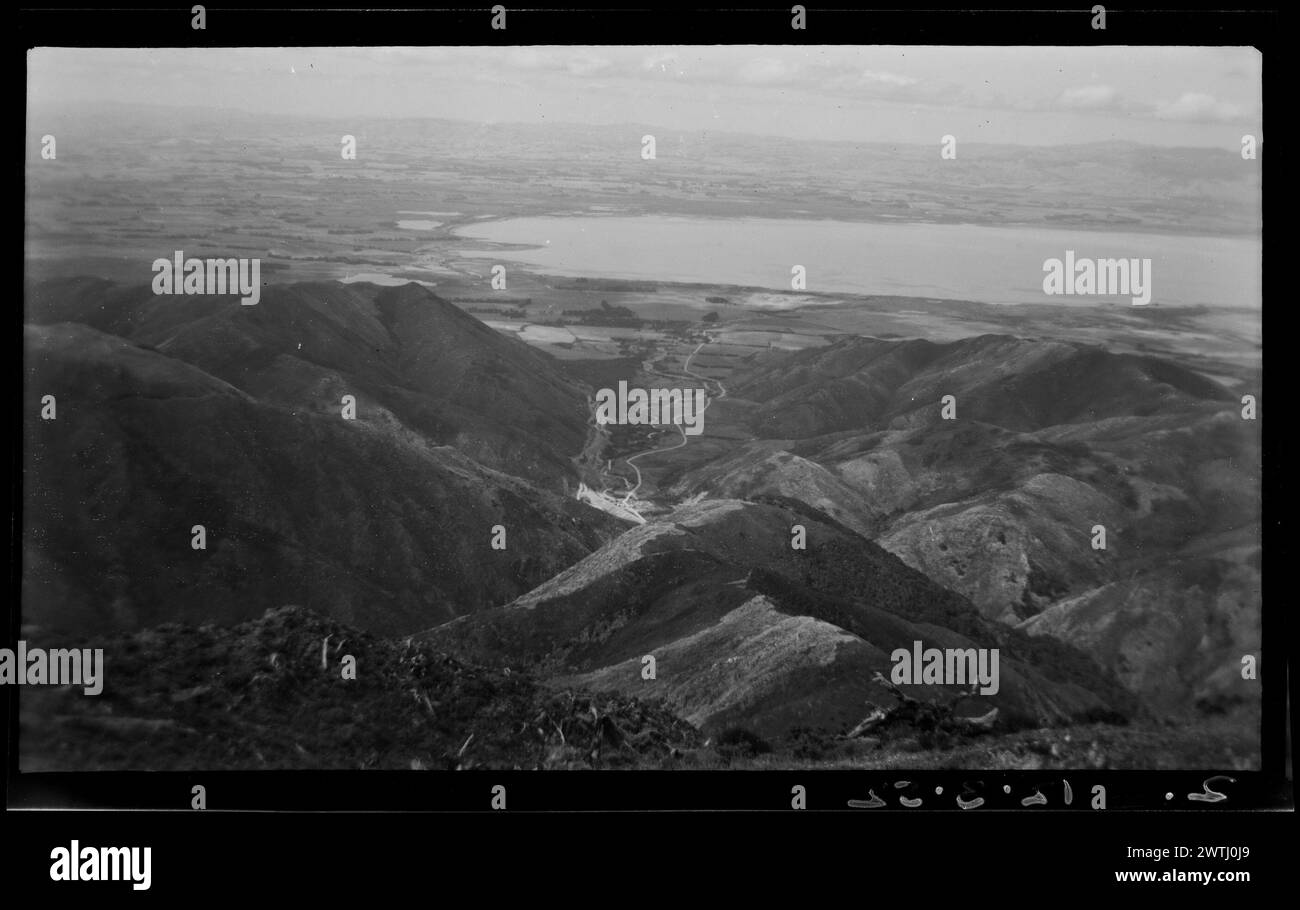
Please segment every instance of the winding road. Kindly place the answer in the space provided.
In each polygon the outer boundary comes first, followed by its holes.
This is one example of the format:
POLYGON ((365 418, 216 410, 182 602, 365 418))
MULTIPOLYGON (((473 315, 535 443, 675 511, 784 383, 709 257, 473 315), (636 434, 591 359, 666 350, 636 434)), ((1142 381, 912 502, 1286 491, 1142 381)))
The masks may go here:
MULTIPOLYGON (((636 459, 653 454, 664 453, 685 447, 689 438, 680 424, 675 424, 682 438, 680 442, 670 447, 650 449, 625 458, 625 462, 632 467, 636 475, 636 482, 628 491, 623 500, 626 505, 642 484, 642 476, 635 463, 636 459)), ((701 415, 706 411, 713 401, 715 396, 708 395, 708 383, 715 383, 720 391, 716 397, 720 398, 726 397, 726 389, 720 381, 699 375, 691 371, 689 367, 691 359, 710 341, 705 340, 698 345, 685 360, 683 364, 683 372, 689 377, 699 380, 705 384, 706 400, 701 415)), ((686 378, 656 371, 661 375, 679 379, 686 378)))
MULTIPOLYGON (((684 447, 689 440, 681 424, 675 424, 682 439, 672 446, 648 449, 622 459, 632 468, 635 475, 635 483, 631 483, 627 478, 621 478, 628 488, 620 500, 607 489, 594 494, 617 503, 621 509, 638 514, 634 501, 635 496, 644 481, 635 460, 649 455, 670 452, 684 447)), ((654 368, 650 363, 646 363, 647 371, 666 378, 678 380, 696 380, 704 384, 706 398, 701 417, 715 399, 726 398, 727 390, 721 381, 697 374, 690 369, 691 359, 713 339, 707 338, 696 346, 683 363, 682 371, 685 375, 669 373, 654 368), (716 394, 710 394, 710 386, 716 386, 716 394)), ((592 400, 592 424, 598 434, 599 428, 595 420, 595 404, 592 400)), ((594 439, 589 441, 582 454, 587 455, 594 439)))

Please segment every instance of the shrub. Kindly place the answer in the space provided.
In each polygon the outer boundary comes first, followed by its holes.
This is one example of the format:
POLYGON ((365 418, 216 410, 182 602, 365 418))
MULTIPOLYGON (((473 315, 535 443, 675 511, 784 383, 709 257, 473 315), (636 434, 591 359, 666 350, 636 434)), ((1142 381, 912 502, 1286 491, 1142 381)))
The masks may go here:
POLYGON ((756 733, 746 728, 735 726, 726 729, 719 734, 716 747, 719 754, 729 759, 740 758, 748 758, 773 751, 771 745, 756 733))

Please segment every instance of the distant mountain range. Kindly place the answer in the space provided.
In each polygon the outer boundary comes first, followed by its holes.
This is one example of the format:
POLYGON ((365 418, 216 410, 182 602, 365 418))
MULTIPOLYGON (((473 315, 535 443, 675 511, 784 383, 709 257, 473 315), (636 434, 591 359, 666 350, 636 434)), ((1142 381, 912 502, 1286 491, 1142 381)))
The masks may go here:
MULTIPOLYGON (((442 185, 448 192, 473 181, 477 203, 495 213, 513 193, 511 211, 553 211, 557 201, 547 188, 563 186, 566 211, 608 206, 699 214, 928 221, 1257 236, 1262 215, 1260 169, 1243 166, 1239 148, 1183 148, 1112 142, 1065 145, 1007 145, 962 140, 956 159, 940 160, 938 145, 818 140, 710 131, 680 131, 649 124, 494 123, 428 118, 377 119, 268 116, 229 108, 183 108, 136 104, 83 105, 34 99, 28 110, 28 134, 57 134, 68 155, 88 169, 103 160, 120 161, 111 186, 119 190, 142 178, 184 184, 198 165, 212 169, 205 183, 232 168, 237 180, 253 172, 312 193, 339 162, 339 136, 361 136, 366 152, 350 169, 381 198, 393 179, 412 178, 411 193, 442 185), (644 168, 639 146, 644 135, 657 138, 654 169, 644 168)), ((63 196, 70 188, 40 164, 38 145, 29 145, 28 175, 40 189, 37 201, 63 196)), ((88 224, 104 211, 91 211, 106 190, 89 185, 65 201, 88 224)), ((248 210, 241 186, 214 196, 213 205, 248 210)), ((372 226, 361 212, 341 223, 372 226)))

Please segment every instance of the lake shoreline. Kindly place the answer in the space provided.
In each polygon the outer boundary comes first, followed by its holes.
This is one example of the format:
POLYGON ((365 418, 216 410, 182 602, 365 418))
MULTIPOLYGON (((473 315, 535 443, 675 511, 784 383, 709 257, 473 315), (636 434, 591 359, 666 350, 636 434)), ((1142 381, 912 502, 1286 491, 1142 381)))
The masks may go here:
MULTIPOLYGON (((674 285, 725 286, 839 295, 896 296, 981 301, 1000 306, 1055 302, 1043 290, 1044 264, 1074 251, 1088 259, 1150 259, 1154 264, 1154 295, 1150 305, 1257 310, 1262 307, 1261 244, 1258 238, 1122 232, 1083 232, 1055 229, 915 222, 894 225, 826 219, 710 218, 599 214, 488 219, 454 226, 452 233, 459 247, 454 254, 473 271, 475 263, 486 261, 557 278, 669 282, 674 285)), ((1131 303, 1131 294, 1075 296, 1067 305, 1131 303)))

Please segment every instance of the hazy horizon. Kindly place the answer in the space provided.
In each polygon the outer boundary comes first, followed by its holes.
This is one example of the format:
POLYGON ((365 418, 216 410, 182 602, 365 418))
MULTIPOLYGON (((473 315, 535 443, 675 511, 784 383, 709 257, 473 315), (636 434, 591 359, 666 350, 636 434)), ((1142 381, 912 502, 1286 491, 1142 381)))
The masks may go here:
POLYGON ((1167 147, 1237 149, 1244 132, 1262 137, 1262 58, 1254 48, 1102 47, 1033 48, 939 47, 794 47, 790 46, 578 47, 509 47, 34 49, 28 55, 28 110, 73 97, 87 105, 113 103, 327 119, 444 119, 471 123, 603 127, 636 124, 671 130, 867 143, 932 144, 948 133, 970 144, 1049 146, 1118 142, 1167 147), (429 92, 428 86, 455 86, 455 92, 429 92))
MULTIPOLYGON (((866 147, 884 146, 895 147, 932 146, 935 142, 916 140, 898 141, 876 140, 825 139, 814 136, 789 137, 768 133, 746 132, 742 130, 695 129, 679 130, 648 122, 622 121, 594 124, 568 120, 549 120, 544 123, 515 120, 482 121, 453 116, 412 114, 388 118, 378 118, 373 115, 314 114, 297 116, 303 120, 338 122, 383 120, 387 122, 443 122, 469 126, 494 127, 544 127, 586 129, 658 129, 670 135, 675 133, 702 134, 725 137, 750 137, 832 145, 843 144, 866 147)), ((1032 145, 989 141, 974 141, 963 143, 963 148, 1034 148, 1055 149, 1114 146, 1129 146, 1155 148, 1171 151, 1203 151, 1220 146, 1170 145, 1123 138, 1077 141, 1045 142, 1032 145)), ((83 105, 100 113, 114 106, 138 110, 173 112, 196 109, 194 105, 149 102, 109 101, 83 105)), ((200 109, 210 112, 252 117, 259 116, 258 112, 246 108, 223 105, 200 109)), ((1240 145, 1232 145, 1221 149, 1236 156, 1240 145)), ((77 110, 82 104, 64 104, 63 110, 77 110)))

